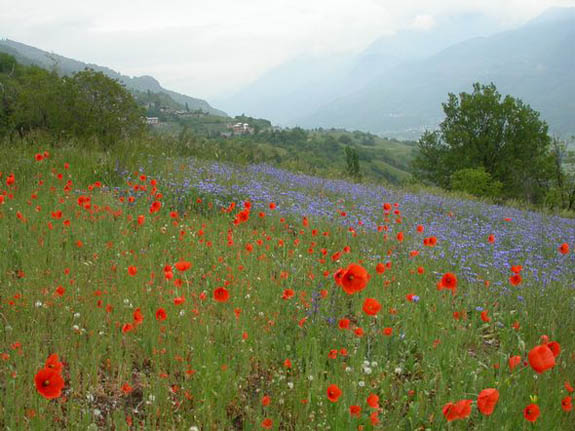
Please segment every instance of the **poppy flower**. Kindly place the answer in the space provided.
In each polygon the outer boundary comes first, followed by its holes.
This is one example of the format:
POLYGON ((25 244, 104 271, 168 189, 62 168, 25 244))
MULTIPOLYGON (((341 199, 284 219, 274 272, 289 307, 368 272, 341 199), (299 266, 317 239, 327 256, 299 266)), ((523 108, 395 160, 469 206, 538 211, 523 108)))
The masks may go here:
POLYGON ((64 386, 64 381, 59 371, 51 368, 42 368, 35 376, 35 383, 38 393, 47 399, 52 399, 60 397, 64 386))
POLYGON ((131 323, 127 323, 122 326, 122 333, 126 333, 132 331, 134 329, 134 325, 131 324, 131 323))
POLYGON ((561 351, 560 344, 556 342, 553 341, 551 342, 546 343, 547 347, 551 350, 555 358, 556 357, 560 354, 561 351))
POLYGON ((567 243, 563 243, 559 248, 559 251, 560 253, 565 255, 569 253, 569 247, 567 243))
POLYGON ((263 420, 261 426, 265 429, 272 429, 273 425, 273 423, 272 419, 268 418, 267 418, 263 420))
POLYGON ((376 299, 370 298, 366 298, 363 305, 363 311, 367 314, 373 316, 377 315, 381 309, 381 305, 376 299))
POLYGON ((229 298, 229 291, 223 287, 219 287, 214 290, 213 295, 214 299, 218 302, 227 302, 229 298))
POLYGON ((520 274, 518 273, 515 274, 509 278, 509 281, 511 285, 515 286, 519 285, 522 281, 522 278, 520 274))
POLYGON ((338 325, 339 329, 344 329, 344 330, 349 328, 350 324, 350 320, 346 318, 344 318, 339 320, 338 325))
POLYGON ((143 320, 143 315, 140 308, 138 308, 134 311, 133 316, 134 324, 137 325, 142 324, 144 319, 143 320))
POLYGON ((137 272, 137 267, 135 266, 129 266, 128 269, 128 274, 131 276, 135 276, 137 272))
POLYGON ((471 412, 471 408, 472 400, 461 400, 456 403, 451 402, 444 405, 442 412, 444 416, 448 422, 459 419, 463 419, 469 416, 471 412))
POLYGON ((387 328, 384 328, 382 332, 383 332, 383 335, 387 336, 391 336, 393 332, 393 328, 389 327, 385 327, 387 328))
POLYGON ((481 320, 486 323, 491 321, 491 319, 488 315, 488 311, 486 310, 485 310, 481 312, 481 320))
POLYGON ((367 402, 368 406, 375 409, 379 408, 379 396, 375 394, 370 394, 367 399, 367 402))
POLYGON ((457 287, 457 278, 454 273, 450 273, 449 272, 444 274, 441 280, 438 285, 438 290, 447 289, 451 290, 453 294, 455 294, 457 287))
POLYGON ((124 383, 121 388, 122 392, 126 395, 132 392, 133 390, 132 386, 127 383, 124 383))
POLYGON ((174 265, 178 271, 182 272, 186 271, 191 268, 191 262, 187 261, 178 261, 174 265))
POLYGON ((508 363, 510 371, 514 371, 512 370, 521 363, 521 356, 513 356, 509 358, 508 363))
POLYGON ((336 403, 338 400, 342 394, 342 392, 340 388, 335 384, 331 384, 327 389, 327 396, 329 400, 330 401, 336 403))
POLYGON ((564 397, 561 402, 562 409, 566 412, 568 412, 572 410, 573 409, 572 402, 572 398, 569 396, 564 397))
POLYGON ((535 422, 540 415, 540 409, 538 405, 534 404, 530 404, 523 410, 523 414, 526 420, 530 422, 535 422))
POLYGON ((481 391, 478 396, 477 401, 477 406, 481 414, 488 416, 492 414, 497 403, 499 399, 499 394, 498 390, 492 388, 488 388, 481 391))
POLYGON ((361 407, 358 405, 351 405, 350 408, 350 415, 353 417, 360 417, 361 413, 361 407))
POLYGON ((565 381, 564 386, 566 390, 570 393, 574 392, 574 389, 572 385, 567 381, 565 381))
POLYGON ((166 311, 162 308, 159 308, 156 312, 156 320, 159 321, 164 321, 167 317, 166 311))
POLYGON ((344 290, 347 294, 353 294, 362 290, 366 287, 369 277, 367 271, 361 266, 357 264, 350 264, 346 269, 341 279, 342 286, 344 290))
POLYGON ((270 404, 271 400, 270 396, 266 395, 262 398, 261 402, 262 406, 266 407, 270 404))
POLYGON ((549 369, 553 368, 555 365, 555 356, 552 351, 546 344, 535 346, 528 354, 528 360, 530 365, 536 372, 540 374, 549 369))
POLYGON ((492 234, 488 236, 488 242, 490 243, 494 243, 495 241, 495 236, 492 234))
POLYGON ((47 359, 45 363, 45 368, 53 369, 54 371, 61 372, 63 367, 63 365, 59 360, 59 355, 57 354, 51 354, 47 359))
POLYGON ((384 264, 382 263, 378 263, 376 266, 376 271, 378 274, 382 274, 384 273, 386 269, 384 264))

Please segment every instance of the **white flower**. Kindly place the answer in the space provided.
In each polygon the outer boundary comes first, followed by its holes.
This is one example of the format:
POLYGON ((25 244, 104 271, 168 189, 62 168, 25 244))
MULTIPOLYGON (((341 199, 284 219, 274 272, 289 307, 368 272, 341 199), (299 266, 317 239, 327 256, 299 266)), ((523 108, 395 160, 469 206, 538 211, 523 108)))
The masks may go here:
POLYGON ((35 307, 38 308, 42 307, 43 305, 44 304, 40 301, 38 301, 35 303, 35 307))

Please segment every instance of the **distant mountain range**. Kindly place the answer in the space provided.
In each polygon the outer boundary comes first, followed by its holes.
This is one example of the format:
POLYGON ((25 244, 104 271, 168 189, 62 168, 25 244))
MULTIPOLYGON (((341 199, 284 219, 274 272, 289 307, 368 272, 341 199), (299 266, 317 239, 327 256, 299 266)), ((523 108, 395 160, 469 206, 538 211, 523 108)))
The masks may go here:
POLYGON ((231 112, 240 110, 249 115, 264 116, 283 125, 297 125, 308 128, 325 127, 356 129, 389 136, 408 138, 418 137, 425 129, 434 129, 443 118, 441 103, 446 101, 448 93, 471 92, 473 82, 494 83, 501 94, 519 98, 541 113, 541 117, 549 123, 551 133, 567 136, 575 133, 575 8, 551 8, 535 19, 518 28, 502 32, 496 23, 480 15, 468 15, 446 19, 429 30, 407 30, 378 40, 358 56, 332 59, 328 62, 302 58, 274 69, 229 99, 220 101, 220 105, 231 112))
POLYGON ((6 39, 0 39, 0 51, 12 55, 21 63, 27 65, 35 65, 50 70, 55 70, 62 75, 68 75, 89 68, 103 73, 109 77, 117 80, 126 86, 128 90, 143 92, 162 93, 168 95, 173 101, 185 107, 186 103, 190 110, 196 110, 200 109, 211 114, 223 116, 228 116, 225 112, 214 108, 205 101, 175 92, 170 90, 164 89, 156 79, 150 76, 130 77, 119 73, 111 69, 93 64, 86 63, 71 59, 14 41, 6 39))

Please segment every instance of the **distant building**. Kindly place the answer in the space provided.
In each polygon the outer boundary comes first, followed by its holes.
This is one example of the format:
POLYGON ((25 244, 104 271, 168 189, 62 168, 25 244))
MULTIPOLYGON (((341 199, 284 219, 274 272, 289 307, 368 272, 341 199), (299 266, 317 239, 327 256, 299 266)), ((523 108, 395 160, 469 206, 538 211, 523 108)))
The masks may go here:
POLYGON ((155 125, 159 124, 159 118, 157 117, 146 117, 146 124, 151 125, 155 125))
POLYGON ((239 122, 235 124, 228 124, 227 128, 232 130, 233 135, 241 135, 254 134, 255 131, 254 128, 250 127, 248 123, 243 123, 239 122))

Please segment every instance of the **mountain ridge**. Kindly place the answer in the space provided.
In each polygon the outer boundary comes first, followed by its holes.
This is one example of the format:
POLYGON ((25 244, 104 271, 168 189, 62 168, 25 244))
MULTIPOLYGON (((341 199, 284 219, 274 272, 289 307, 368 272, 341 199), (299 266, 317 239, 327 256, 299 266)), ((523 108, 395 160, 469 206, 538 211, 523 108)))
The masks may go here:
POLYGON ((163 88, 159 82, 154 77, 147 75, 130 77, 105 66, 102 66, 91 63, 87 63, 42 50, 38 48, 8 39, 0 39, 0 51, 14 56, 19 62, 29 65, 35 65, 50 70, 55 70, 58 74, 65 75, 69 75, 83 70, 89 68, 103 73, 109 77, 116 80, 125 85, 127 89, 134 91, 150 91, 156 93, 163 93, 169 96, 176 102, 182 105, 187 105, 192 110, 200 109, 211 114, 223 116, 228 116, 225 112, 212 107, 207 101, 189 96, 170 90, 163 88))

